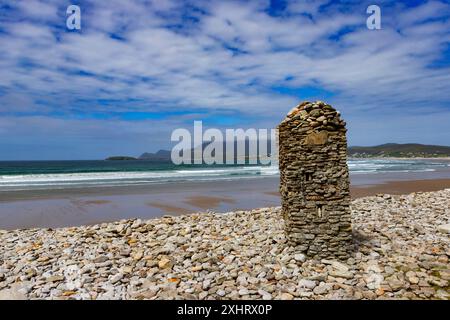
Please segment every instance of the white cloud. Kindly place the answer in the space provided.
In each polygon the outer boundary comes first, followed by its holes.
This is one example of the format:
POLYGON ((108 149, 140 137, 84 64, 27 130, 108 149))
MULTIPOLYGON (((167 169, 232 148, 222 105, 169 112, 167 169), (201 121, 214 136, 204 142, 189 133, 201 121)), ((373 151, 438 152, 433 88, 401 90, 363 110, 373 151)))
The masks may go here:
POLYGON ((401 14, 397 18, 398 24, 403 27, 410 26, 415 24, 424 22, 428 20, 445 17, 448 17, 450 10, 450 4, 444 2, 434 1, 429 1, 424 4, 411 9, 404 8, 401 14))
MULTIPOLYGON (((0 112, 18 113, 37 109, 51 118, 51 112, 70 112, 121 111, 169 112, 175 109, 194 112, 201 110, 227 110, 254 117, 255 122, 275 124, 302 97, 275 91, 273 87, 286 87, 295 90, 303 86, 315 86, 334 93, 330 100, 346 113, 370 123, 371 115, 395 111, 392 117, 400 117, 402 113, 420 112, 424 109, 439 111, 450 102, 450 69, 448 64, 433 68, 434 61, 445 58, 444 53, 450 42, 449 5, 435 0, 411 9, 397 3, 383 11, 383 30, 372 31, 365 28, 366 13, 358 3, 344 11, 327 1, 300 1, 288 4, 286 11, 274 16, 266 11, 269 1, 249 2, 217 1, 211 2, 191 1, 188 6, 179 1, 113 1, 104 2, 90 1, 82 4, 82 33, 61 31, 65 16, 60 13, 61 3, 48 2, 40 8, 39 1, 18 1, 16 7, 21 12, 16 21, 10 18, 0 25, 4 32, 0 34, 0 112), (99 99, 124 101, 111 106, 95 103, 99 99), (202 5, 201 10, 188 9, 202 5), (125 103, 129 98, 139 102, 125 103), (326 4, 326 10, 318 9, 326 4)), ((81 126, 69 123, 80 130, 81 126)))

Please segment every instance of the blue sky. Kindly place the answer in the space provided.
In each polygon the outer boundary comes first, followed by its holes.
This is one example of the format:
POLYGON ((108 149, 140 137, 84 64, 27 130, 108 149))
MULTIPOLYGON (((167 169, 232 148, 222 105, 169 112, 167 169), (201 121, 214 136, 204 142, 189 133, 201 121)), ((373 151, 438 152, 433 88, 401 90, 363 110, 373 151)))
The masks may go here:
POLYGON ((290 109, 302 100, 321 99, 336 107, 347 121, 349 145, 372 145, 390 142, 413 142, 450 145, 450 3, 445 1, 203 1, 158 0, 154 1, 64 1, 48 0, 0 1, 0 160, 43 159, 100 159, 110 155, 138 155, 143 152, 171 148, 170 135, 174 128, 192 128, 194 120, 203 120, 205 127, 232 128, 271 128, 276 126, 290 109), (81 31, 69 31, 66 27, 66 9, 71 3, 81 7, 81 31), (381 7, 381 30, 366 29, 366 9, 371 3, 381 7))

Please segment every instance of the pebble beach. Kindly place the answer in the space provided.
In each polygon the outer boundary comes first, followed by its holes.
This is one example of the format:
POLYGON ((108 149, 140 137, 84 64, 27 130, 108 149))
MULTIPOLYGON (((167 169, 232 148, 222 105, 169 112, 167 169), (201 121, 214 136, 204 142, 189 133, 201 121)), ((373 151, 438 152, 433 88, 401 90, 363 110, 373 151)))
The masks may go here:
POLYGON ((206 212, 177 216, 166 216, 150 220, 132 219, 86 226, 50 229, 0 230, 0 299, 265 299, 450 299, 450 189, 432 192, 419 192, 406 195, 381 194, 353 200, 351 206, 354 249, 350 259, 343 261, 307 258, 288 245, 284 233, 284 222, 278 207, 220 213, 206 212))

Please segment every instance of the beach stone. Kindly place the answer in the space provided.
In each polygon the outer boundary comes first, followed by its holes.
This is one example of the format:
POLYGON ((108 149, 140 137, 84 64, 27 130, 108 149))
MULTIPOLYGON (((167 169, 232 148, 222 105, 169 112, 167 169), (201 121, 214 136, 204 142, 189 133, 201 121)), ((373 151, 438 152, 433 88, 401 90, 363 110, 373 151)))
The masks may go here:
POLYGON ((375 273, 372 273, 365 275, 363 278, 366 284, 367 288, 372 290, 377 289, 379 288, 381 284, 384 279, 383 275, 375 273))
POLYGON ((313 289, 314 294, 321 295, 322 295, 326 293, 331 290, 332 286, 329 284, 328 284, 321 282, 320 284, 313 289))
POLYGON ((306 279, 302 279, 298 282, 298 286, 301 288, 314 289, 316 286, 316 281, 306 279))
POLYGON ((191 271, 195 272, 200 271, 204 268, 200 265, 199 266, 195 266, 191 268, 191 271))
POLYGON ((149 289, 142 292, 140 292, 138 296, 144 299, 151 299, 157 295, 158 291, 159 290, 155 290, 149 289))
POLYGON ((208 292, 203 291, 199 293, 199 299, 201 300, 205 299, 208 295, 208 292))
POLYGON ((226 291, 222 289, 220 289, 215 293, 221 297, 224 297, 226 295, 226 291))
POLYGON ((438 226, 438 231, 445 234, 450 234, 450 224, 446 224, 438 226))
POLYGON ((65 279, 64 276, 56 275, 48 277, 46 279, 47 282, 54 282, 63 281, 65 279))
POLYGON ((248 295, 249 294, 249 290, 246 288, 241 288, 239 291, 239 295, 244 296, 244 295, 248 295))
POLYGON ((305 255, 301 253, 298 253, 294 255, 294 259, 299 262, 305 262, 306 260, 306 255, 305 255))
POLYGON ((279 297, 280 300, 293 300, 294 296, 293 295, 289 293, 284 292, 280 294, 279 297))
POLYGON ((333 257, 310 258, 291 245, 286 235, 282 208, 277 207, 235 211, 219 214, 209 212, 144 220, 139 223, 134 219, 88 226, 48 229, 0 230, 0 250, 2 254, 0 268, 0 298, 45 299, 241 299, 448 299, 450 240, 447 233, 437 232, 437 227, 449 221, 450 189, 409 195, 371 196, 352 200, 351 207, 355 250, 351 258, 344 260, 333 257), (118 224, 124 225, 122 236, 114 231, 118 224), (169 246, 174 250, 168 254, 162 254, 169 246), (422 226, 419 231, 414 225, 422 226))
POLYGON ((348 266, 343 263, 336 261, 331 261, 331 264, 332 268, 338 271, 345 272, 349 270, 350 269, 349 266, 348 266))
POLYGON ((333 270, 334 271, 330 271, 329 275, 334 277, 338 277, 348 279, 352 279, 354 275, 350 272, 349 271, 333 270))
POLYGON ((136 252, 132 255, 133 260, 137 261, 142 259, 142 258, 144 254, 145 253, 141 250, 140 250, 136 252))
POLYGON ((171 260, 172 259, 166 258, 168 257, 164 257, 158 262, 158 266, 160 269, 164 269, 171 268, 173 264, 171 260))
POLYGON ((263 300, 270 300, 272 299, 272 295, 268 292, 262 289, 259 289, 258 292, 259 295, 261 295, 263 300))
POLYGON ((27 298, 26 294, 25 294, 19 290, 21 289, 17 289, 9 288, 11 289, 6 289, 0 290, 0 300, 26 300, 27 298))
POLYGON ((121 273, 117 273, 117 274, 111 277, 110 282, 110 283, 114 284, 121 280, 123 278, 123 274, 121 273))
POLYGON ((398 276, 392 276, 386 279, 386 280, 388 284, 393 291, 397 291, 403 288, 404 286, 404 285, 403 281, 400 280, 396 277, 398 276))
MULTIPOLYGON (((311 110, 309 113, 310 116, 316 118, 320 116, 321 114, 320 110, 318 109, 313 109, 315 110, 311 110)), ((300 104, 296 107, 298 110, 302 110, 300 109, 305 106, 307 103, 305 104, 304 102, 300 104)), ((316 105, 317 107, 317 104, 316 105)))
POLYGON ((102 263, 110 261, 108 260, 110 259, 106 256, 100 256, 96 257, 93 261, 95 263, 102 263))
POLYGON ((11 283, 9 287, 4 289, 0 290, 0 300, 26 300, 28 299, 28 295, 31 291, 31 289, 33 285, 28 281, 23 281, 25 282, 19 282, 11 283))

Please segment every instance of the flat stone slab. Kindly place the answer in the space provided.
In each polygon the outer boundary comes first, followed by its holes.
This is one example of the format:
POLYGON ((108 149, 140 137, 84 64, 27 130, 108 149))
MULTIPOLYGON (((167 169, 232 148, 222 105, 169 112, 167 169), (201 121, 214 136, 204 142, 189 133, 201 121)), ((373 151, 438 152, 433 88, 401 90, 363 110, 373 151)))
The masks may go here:
POLYGON ((438 231, 441 231, 439 232, 450 234, 450 224, 446 224, 438 226, 438 231))

